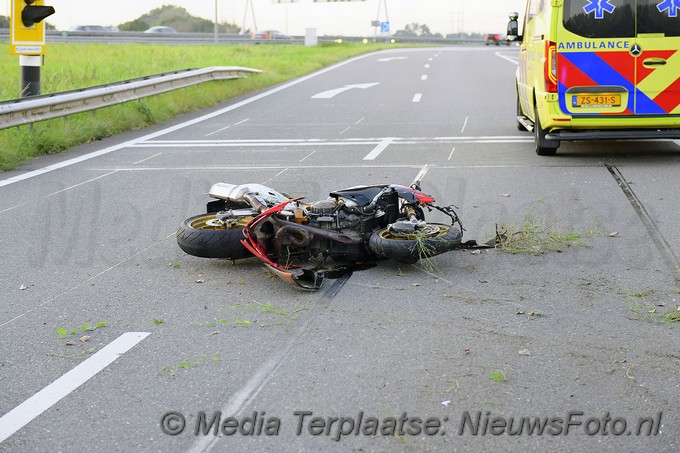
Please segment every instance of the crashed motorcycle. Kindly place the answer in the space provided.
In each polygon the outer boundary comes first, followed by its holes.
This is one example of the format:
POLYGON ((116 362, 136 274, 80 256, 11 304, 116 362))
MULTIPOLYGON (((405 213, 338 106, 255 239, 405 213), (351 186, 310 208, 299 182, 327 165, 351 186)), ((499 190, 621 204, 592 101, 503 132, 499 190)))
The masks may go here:
POLYGON ((284 281, 303 289, 314 290, 320 288, 326 272, 339 266, 374 262, 380 259, 388 259, 410 264, 460 247, 463 228, 453 206, 438 206, 433 198, 421 191, 417 181, 409 187, 397 185, 380 185, 358 186, 332 192, 327 199, 305 204, 302 198, 292 198, 264 185, 216 183, 208 193, 214 200, 207 204, 207 213, 190 217, 183 222, 176 234, 178 245, 185 252, 193 256, 237 260, 255 256, 284 281), (430 223, 425 220, 425 210, 441 212, 450 219, 450 224, 430 223))

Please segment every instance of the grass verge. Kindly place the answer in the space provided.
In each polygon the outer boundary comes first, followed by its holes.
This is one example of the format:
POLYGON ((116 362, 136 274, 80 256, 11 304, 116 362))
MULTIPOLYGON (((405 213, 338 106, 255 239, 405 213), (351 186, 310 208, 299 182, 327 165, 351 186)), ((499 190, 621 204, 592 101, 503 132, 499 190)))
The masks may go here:
MULTIPOLYGON (((115 82, 138 77, 189 68, 216 66, 241 66, 260 69, 265 72, 244 79, 210 82, 119 105, 57 119, 35 123, 33 127, 21 126, 0 131, 0 171, 11 170, 26 160, 42 155, 59 153, 80 144, 92 142, 122 132, 164 122, 177 115, 216 104, 222 101, 271 86, 317 70, 356 55, 392 47, 386 44, 331 44, 308 47, 297 45, 183 46, 139 44, 70 44, 52 43, 47 45, 45 63, 41 71, 41 93, 46 94, 115 82)), ((20 91, 20 70, 17 56, 4 56, 0 61, 4 69, 0 74, 0 100, 16 99, 20 91)))

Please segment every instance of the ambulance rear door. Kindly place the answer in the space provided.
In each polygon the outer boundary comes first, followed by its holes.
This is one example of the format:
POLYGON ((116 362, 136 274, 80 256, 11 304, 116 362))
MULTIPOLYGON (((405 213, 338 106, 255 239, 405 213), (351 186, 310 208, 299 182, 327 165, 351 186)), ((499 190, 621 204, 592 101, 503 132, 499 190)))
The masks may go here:
POLYGON ((635 114, 640 115, 655 115, 680 114, 680 0, 637 0, 636 16, 637 20, 636 38, 631 48, 631 54, 635 57, 636 79, 635 114))

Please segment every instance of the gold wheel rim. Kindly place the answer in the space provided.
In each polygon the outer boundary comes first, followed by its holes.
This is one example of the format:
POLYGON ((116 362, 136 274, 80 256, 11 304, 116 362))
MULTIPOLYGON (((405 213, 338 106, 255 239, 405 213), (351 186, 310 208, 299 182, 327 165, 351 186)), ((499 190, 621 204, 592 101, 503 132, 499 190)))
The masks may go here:
POLYGON ((399 236, 391 234, 388 230, 384 230, 379 233, 379 236, 384 239, 393 240, 421 240, 440 237, 446 235, 450 231, 450 227, 443 225, 437 225, 438 231, 434 234, 426 235, 428 234, 420 234, 404 236, 399 236))
POLYGON ((253 217, 238 217, 235 223, 232 223, 230 227, 218 221, 216 215, 212 214, 199 217, 192 220, 189 224, 190 228, 201 230, 225 230, 239 228, 244 228, 253 217))

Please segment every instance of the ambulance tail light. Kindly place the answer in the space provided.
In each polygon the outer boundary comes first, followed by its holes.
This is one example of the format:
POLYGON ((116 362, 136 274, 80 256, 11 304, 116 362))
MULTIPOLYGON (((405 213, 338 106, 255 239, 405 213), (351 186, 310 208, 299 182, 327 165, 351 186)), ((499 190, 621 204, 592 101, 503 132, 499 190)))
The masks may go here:
POLYGON ((557 82, 557 48, 555 43, 547 41, 546 40, 544 69, 544 76, 546 92, 555 93, 558 91, 557 82))

